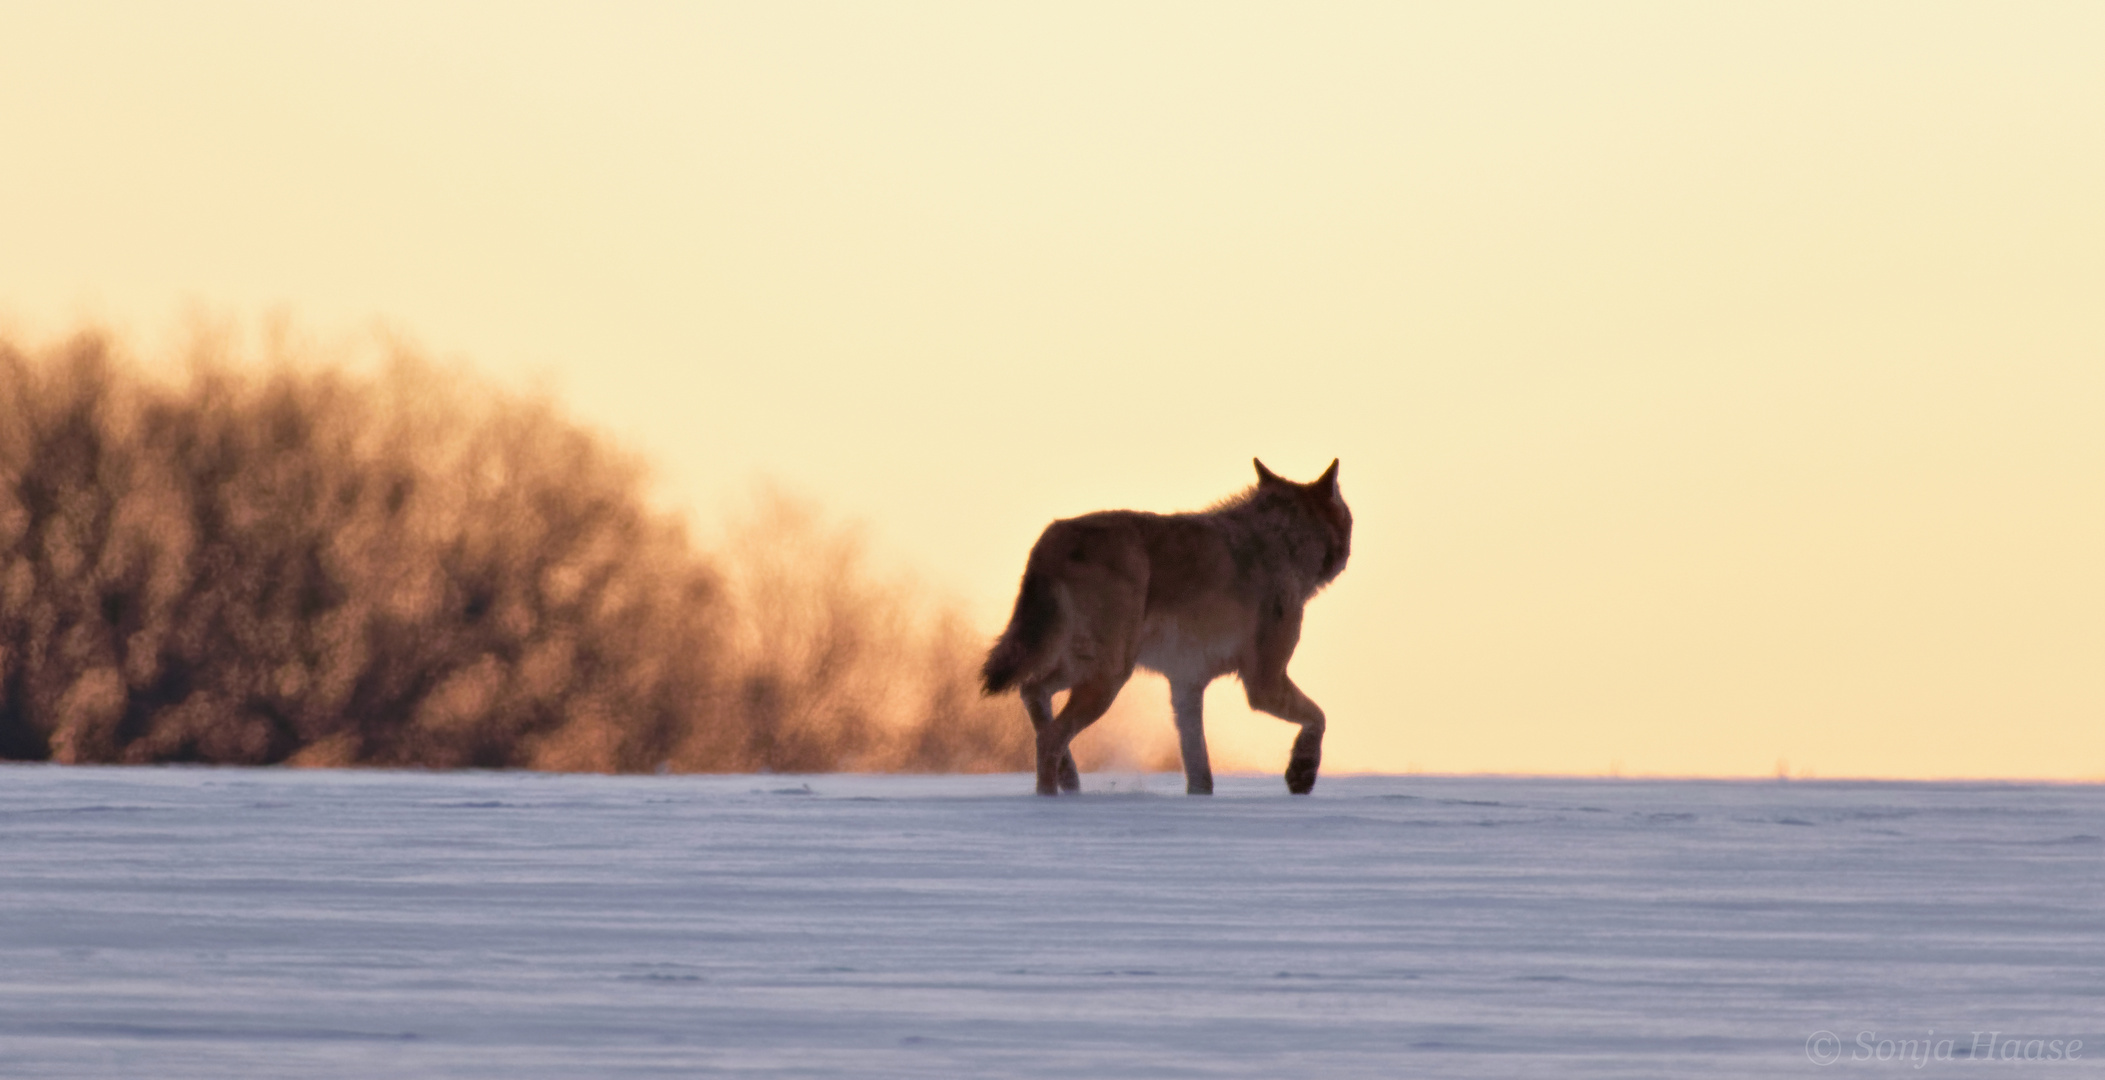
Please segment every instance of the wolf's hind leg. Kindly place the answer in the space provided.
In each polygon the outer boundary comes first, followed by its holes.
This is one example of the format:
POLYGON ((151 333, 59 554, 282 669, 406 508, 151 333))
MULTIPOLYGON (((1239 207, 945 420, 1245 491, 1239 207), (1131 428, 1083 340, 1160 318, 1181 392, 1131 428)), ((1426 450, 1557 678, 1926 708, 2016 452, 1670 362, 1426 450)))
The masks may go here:
POLYGON ((1204 681, 1172 683, 1171 693, 1175 722, 1179 737, 1181 758, 1187 782, 1187 795, 1212 795, 1213 781, 1203 724, 1204 681))
MULTIPOLYGON (((1038 683, 1021 686, 1021 697, 1038 742, 1042 743, 1053 720, 1052 700, 1055 689, 1051 684, 1038 683)), ((1079 782, 1070 751, 1065 753, 1055 769, 1056 786, 1061 790, 1072 791, 1078 790, 1079 782)))
POLYGON ((1326 721, 1323 711, 1281 672, 1274 680, 1262 682, 1245 682, 1249 703, 1254 708, 1301 726, 1291 750, 1285 778, 1290 794, 1307 794, 1312 790, 1318 773, 1326 721))
POLYGON ((1073 737, 1104 714, 1125 680, 1121 678, 1096 678, 1084 681, 1071 689, 1067 700, 1058 714, 1037 730, 1037 794, 1053 795, 1062 790, 1073 792, 1079 791, 1079 777, 1069 748, 1073 737))
MULTIPOLYGON (((1035 731, 1041 733, 1045 731, 1052 721, 1052 702, 1053 690, 1045 684, 1035 684, 1022 687, 1022 699, 1035 731)), ((1057 785, 1059 790, 1069 792, 1079 792, 1079 780, 1078 771, 1071 750, 1064 751, 1056 770, 1057 785)))

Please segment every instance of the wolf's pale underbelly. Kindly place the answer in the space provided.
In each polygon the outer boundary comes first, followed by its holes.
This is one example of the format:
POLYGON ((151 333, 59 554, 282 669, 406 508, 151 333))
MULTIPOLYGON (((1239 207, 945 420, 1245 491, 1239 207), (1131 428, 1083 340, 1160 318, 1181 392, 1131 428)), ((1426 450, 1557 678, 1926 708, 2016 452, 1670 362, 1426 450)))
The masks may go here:
POLYGON ((1207 680, 1236 670, 1246 635, 1243 620, 1226 611, 1176 616, 1152 616, 1143 624, 1138 660, 1139 665, 1169 677, 1173 682, 1207 680))

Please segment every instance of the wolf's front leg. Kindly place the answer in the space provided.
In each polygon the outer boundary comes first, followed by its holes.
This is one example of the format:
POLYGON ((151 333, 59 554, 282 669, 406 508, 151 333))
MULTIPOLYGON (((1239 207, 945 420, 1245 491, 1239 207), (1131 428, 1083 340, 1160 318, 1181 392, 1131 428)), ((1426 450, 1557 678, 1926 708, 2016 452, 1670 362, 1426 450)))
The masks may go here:
POLYGON ((1323 722, 1320 717, 1311 724, 1304 724, 1293 745, 1285 774, 1285 781, 1291 794, 1303 795, 1311 792, 1316 780, 1320 762, 1322 737, 1324 730, 1323 722))
POLYGON ((1203 701, 1205 682, 1180 682, 1172 685, 1172 704, 1179 737, 1181 758, 1186 778, 1188 795, 1209 795, 1213 793, 1213 780, 1203 726, 1203 701))
POLYGON ((1281 672, 1270 679, 1252 682, 1246 674, 1246 690, 1251 707, 1299 725, 1301 729, 1293 745, 1285 776, 1290 793, 1299 795, 1311 793, 1317 776, 1326 721, 1322 710, 1281 672))

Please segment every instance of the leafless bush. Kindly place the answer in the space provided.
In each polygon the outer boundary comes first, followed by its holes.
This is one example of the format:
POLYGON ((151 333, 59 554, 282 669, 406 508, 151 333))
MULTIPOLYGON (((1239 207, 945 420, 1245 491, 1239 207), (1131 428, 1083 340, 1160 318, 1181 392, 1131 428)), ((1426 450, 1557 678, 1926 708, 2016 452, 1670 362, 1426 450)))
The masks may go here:
POLYGON ((1031 732, 1015 702, 988 701, 979 695, 971 674, 985 643, 964 629, 955 613, 929 609, 908 581, 885 581, 865 564, 864 546, 856 529, 826 524, 815 508, 763 488, 744 512, 733 515, 719 558, 727 605, 734 614, 722 655, 735 680, 728 704, 738 719, 723 729, 742 733, 747 742, 724 757, 742 768, 769 767, 794 771, 990 771, 1022 768, 1030 761, 1031 732))
POLYGON ((1015 770, 1028 766, 1030 731, 1015 702, 979 698, 973 672, 985 641, 918 591, 870 573, 855 535, 778 496, 763 497, 716 556, 697 551, 674 519, 648 510, 642 467, 541 400, 516 398, 404 358, 372 378, 281 362, 258 371, 206 351, 189 382, 165 386, 118 360, 104 338, 88 334, 35 355, 0 341, 0 757, 80 762, 401 765, 615 771, 1015 770))

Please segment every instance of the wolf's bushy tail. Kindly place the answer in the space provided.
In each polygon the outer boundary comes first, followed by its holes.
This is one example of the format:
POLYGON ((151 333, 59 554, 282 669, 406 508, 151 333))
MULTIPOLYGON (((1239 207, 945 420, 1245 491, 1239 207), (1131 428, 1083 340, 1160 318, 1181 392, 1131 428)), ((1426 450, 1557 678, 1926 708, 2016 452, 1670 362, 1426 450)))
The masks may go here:
POLYGON ((1025 574, 1012 616, 1004 632, 990 651, 982 667, 982 685, 985 695, 994 695, 1012 688, 1038 659, 1059 622, 1060 610, 1054 583, 1050 577, 1034 569, 1025 574))

